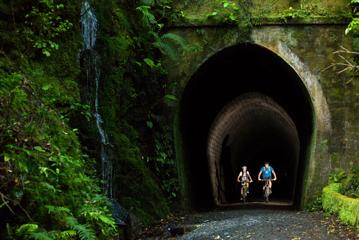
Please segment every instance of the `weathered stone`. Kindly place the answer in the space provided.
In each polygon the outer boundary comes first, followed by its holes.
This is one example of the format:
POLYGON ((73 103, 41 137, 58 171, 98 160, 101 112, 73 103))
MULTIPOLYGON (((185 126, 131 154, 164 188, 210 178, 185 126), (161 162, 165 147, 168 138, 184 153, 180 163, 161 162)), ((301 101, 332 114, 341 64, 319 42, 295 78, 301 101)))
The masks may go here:
MULTIPOLYGON (((196 51, 184 52, 180 59, 175 63, 167 62, 166 66, 171 80, 179 83, 178 97, 180 98, 191 78, 204 63, 228 47, 249 43, 262 47, 272 52, 283 60, 295 71, 309 96, 313 107, 314 121, 314 128, 310 146, 309 146, 303 182, 304 186, 301 196, 301 207, 320 195, 321 189, 325 184, 331 171, 338 167, 348 169, 355 163, 359 162, 358 143, 359 122, 358 117, 358 82, 350 80, 350 76, 337 73, 340 67, 328 68, 332 64, 341 60, 333 53, 343 47, 351 49, 352 39, 344 35, 345 24, 334 24, 328 20, 326 24, 312 24, 305 23, 298 25, 287 25, 283 24, 258 26, 253 28, 250 35, 243 34, 237 27, 228 27, 224 26, 208 27, 202 25, 178 28, 174 28, 170 31, 179 34, 195 47, 196 51)), ((176 122, 177 153, 179 166, 179 173, 184 191, 184 197, 188 198, 191 183, 186 180, 188 172, 186 142, 182 139, 180 121, 176 122)), ((338 14, 344 5, 343 1, 318 1, 316 5, 318 9, 322 8, 331 13, 338 14)), ((283 3, 282 9, 288 7, 288 1, 278 1, 283 3)), ((310 7, 309 1, 302 1, 305 6, 310 7)))

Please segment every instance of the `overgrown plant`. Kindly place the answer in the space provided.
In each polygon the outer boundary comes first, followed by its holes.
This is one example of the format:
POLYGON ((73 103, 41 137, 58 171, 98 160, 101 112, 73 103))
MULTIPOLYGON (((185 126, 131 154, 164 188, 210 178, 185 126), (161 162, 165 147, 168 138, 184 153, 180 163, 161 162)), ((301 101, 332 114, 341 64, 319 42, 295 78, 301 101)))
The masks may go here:
POLYGON ((346 83, 347 84, 351 82, 358 77, 359 71, 358 60, 359 62, 359 0, 351 0, 352 18, 351 22, 350 22, 345 31, 345 34, 353 37, 353 51, 341 46, 341 48, 333 53, 339 58, 339 61, 332 64, 326 69, 330 68, 334 68, 339 67, 338 74, 346 73, 350 73, 351 77, 346 83))
POLYGON ((221 15, 220 17, 224 19, 224 23, 232 24, 234 23, 238 23, 240 14, 240 7, 238 3, 228 0, 217 0, 217 2, 220 6, 222 9, 219 11, 217 11, 217 10, 210 13, 207 17, 210 18, 214 18, 219 15, 221 15))
MULTIPOLYGON (((92 171, 86 171, 85 162, 90 160, 82 155, 76 133, 76 129, 69 128, 67 120, 65 116, 72 107, 65 107, 61 113, 50 107, 52 102, 58 96, 47 93, 47 87, 35 84, 32 78, 23 73, 13 73, 9 74, 1 72, 2 82, 0 89, 1 98, 0 141, 0 166, 1 172, 0 209, 2 220, 12 219, 6 226, 6 238, 11 239, 112 239, 116 233, 115 222, 111 215, 109 202, 101 193, 92 171)), ((4 233, 4 224, 0 232, 4 233)))
POLYGON ((340 192, 345 195, 354 198, 359 198, 359 164, 357 164, 353 166, 352 170, 348 173, 341 169, 337 169, 331 174, 330 179, 329 178, 330 183, 340 183, 341 185, 340 192))
POLYGON ((347 34, 351 34, 355 36, 358 36, 359 34, 359 0, 351 0, 351 2, 352 16, 353 16, 352 20, 349 24, 345 32, 347 34))
POLYGON ((166 73, 162 66, 161 59, 161 55, 165 55, 172 61, 176 61, 179 57, 182 51, 188 50, 189 46, 183 38, 175 33, 166 33, 166 25, 175 20, 181 17, 182 13, 173 11, 171 0, 165 0, 161 1, 141 1, 140 5, 136 7, 137 12, 140 14, 146 36, 140 39, 146 41, 145 45, 150 45, 152 48, 147 49, 142 61, 137 61, 138 66, 146 66, 149 70, 142 74, 147 77, 148 86, 143 95, 147 100, 151 99, 150 103, 145 105, 145 114, 149 117, 146 119, 147 133, 148 137, 151 139, 151 143, 144 143, 146 154, 145 158, 147 163, 159 180, 162 189, 171 200, 177 196, 178 187, 174 152, 173 140, 171 128, 172 122, 172 116, 164 117, 166 108, 177 105, 177 99, 174 93, 174 89, 175 85, 167 81, 166 77, 166 73))
POLYGON ((71 54, 66 48, 58 59, 54 59, 55 51, 62 44, 68 44, 73 49, 77 49, 77 43, 65 43, 66 34, 72 27, 71 21, 78 18, 79 9, 76 9, 76 4, 69 5, 67 1, 40 0, 42 1, 25 0, 27 1, 12 1, 8 4, 0 4, 1 13, 11 17, 12 21, 8 22, 6 18, 0 18, 0 24, 2 28, 0 48, 0 194, 0 239, 114 239, 118 233, 110 209, 110 202, 101 192, 94 168, 94 161, 83 153, 77 136, 78 130, 70 127, 70 119, 79 113, 83 114, 85 119, 90 117, 88 107, 80 103, 79 90, 75 79, 77 71, 74 63, 77 59, 67 59, 71 54), (45 62, 41 62, 43 54, 51 57, 45 62), (60 63, 56 62, 59 58, 68 60, 60 63), (68 70, 59 71, 62 67, 68 70), (58 75, 53 73, 62 72, 58 75))
POLYGON ((39 3, 32 4, 31 10, 25 16, 25 24, 24 33, 27 39, 35 48, 40 49, 42 53, 46 56, 50 56, 53 51, 59 49, 58 37, 72 28, 73 24, 68 20, 62 17, 65 6, 63 3, 52 0, 41 0, 37 2, 39 3))

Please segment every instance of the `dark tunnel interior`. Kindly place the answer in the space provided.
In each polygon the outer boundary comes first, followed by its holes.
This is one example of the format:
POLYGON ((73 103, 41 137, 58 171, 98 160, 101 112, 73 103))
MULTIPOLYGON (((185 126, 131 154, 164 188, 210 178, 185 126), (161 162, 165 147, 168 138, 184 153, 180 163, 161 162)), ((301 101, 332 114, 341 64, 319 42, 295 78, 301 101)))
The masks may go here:
MULTIPOLYGON (((294 70, 282 59, 271 51, 254 44, 243 44, 224 49, 208 59, 196 72, 191 78, 184 91, 180 103, 179 120, 183 151, 184 166, 188 192, 192 206, 196 209, 208 209, 214 206, 216 194, 212 188, 210 173, 210 163, 207 153, 209 132, 216 119, 220 119, 221 113, 225 107, 236 99, 254 93, 272 100, 273 106, 269 108, 255 108, 255 104, 250 104, 246 107, 235 107, 236 115, 241 114, 245 117, 238 119, 225 135, 220 145, 219 167, 222 173, 219 181, 224 187, 220 201, 222 204, 239 202, 239 187, 235 181, 242 165, 247 165, 251 173, 253 179, 257 179, 257 174, 264 161, 270 161, 278 176, 278 181, 273 184, 273 199, 290 202, 295 206, 299 206, 300 202, 307 155, 313 130, 313 113, 311 100, 301 80, 294 70), (286 117, 280 118, 274 109, 281 109, 286 117), (295 123, 289 127, 288 122, 295 123)), ((251 187, 250 197, 254 200, 261 197, 261 186, 256 182, 251 187)))
MULTIPOLYGON (((289 203, 293 200, 298 165, 300 144, 297 129, 290 116, 279 105, 269 98, 260 94, 255 94, 251 93, 238 98, 226 105, 223 109, 217 116, 210 130, 208 148, 208 160, 211 168, 216 170, 217 174, 211 180, 216 181, 215 194, 221 204, 235 203, 240 201, 240 185, 235 180, 243 165, 247 166, 255 182, 258 171, 263 165, 263 161, 269 161, 271 165, 275 170, 280 168, 280 171, 276 171, 278 179, 285 180, 276 182, 274 189, 280 189, 280 191, 274 191, 272 197, 278 201, 289 203)), ((252 184, 249 200, 258 201, 262 193, 262 184, 252 184)))

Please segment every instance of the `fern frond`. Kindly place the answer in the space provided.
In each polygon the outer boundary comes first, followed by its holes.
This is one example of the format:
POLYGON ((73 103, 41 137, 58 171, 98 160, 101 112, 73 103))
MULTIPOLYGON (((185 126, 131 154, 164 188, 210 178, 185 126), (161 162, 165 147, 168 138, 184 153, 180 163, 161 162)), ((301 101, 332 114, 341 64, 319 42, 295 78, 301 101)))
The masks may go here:
POLYGON ((76 231, 79 236, 80 239, 83 240, 96 240, 96 235, 94 231, 88 225, 84 224, 80 224, 75 217, 69 216, 70 217, 66 217, 66 222, 72 230, 76 231))
POLYGON ((30 234, 30 238, 34 240, 55 240, 55 238, 50 237, 50 236, 47 232, 43 231, 44 232, 38 232, 30 234))
POLYGON ((65 230, 67 231, 63 231, 59 233, 58 234, 59 238, 62 239, 72 239, 77 236, 77 232, 74 230, 65 230))
POLYGON ((71 210, 68 208, 60 206, 47 205, 45 206, 48 210, 49 215, 50 214, 54 214, 65 213, 71 215, 71 210))
POLYGON ((171 33, 167 33, 161 36, 162 41, 166 40, 170 40, 179 45, 183 48, 185 49, 187 47, 187 43, 185 39, 179 35, 177 34, 171 33))
POLYGON ((27 234, 32 233, 38 230, 39 226, 36 224, 24 224, 22 225, 18 228, 16 230, 16 234, 19 236, 27 234))
POLYGON ((162 53, 166 55, 172 60, 176 60, 178 53, 177 49, 169 44, 162 41, 158 41, 152 44, 162 52, 162 53))

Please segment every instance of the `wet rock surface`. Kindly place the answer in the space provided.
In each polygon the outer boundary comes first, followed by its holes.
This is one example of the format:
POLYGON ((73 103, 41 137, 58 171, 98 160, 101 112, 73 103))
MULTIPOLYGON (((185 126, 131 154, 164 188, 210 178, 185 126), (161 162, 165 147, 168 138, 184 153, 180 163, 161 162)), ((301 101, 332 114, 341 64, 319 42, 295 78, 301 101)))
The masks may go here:
POLYGON ((327 217, 320 213, 314 213, 283 210, 255 209, 244 209, 240 210, 219 211, 190 215, 186 216, 157 227, 157 236, 143 236, 138 239, 173 239, 190 240, 199 239, 197 240, 212 239, 220 240, 229 239, 245 239, 266 240, 270 239, 287 240, 287 239, 294 240, 315 239, 322 240, 346 240, 359 239, 356 231, 351 228, 342 225, 337 221, 335 217, 327 217))

